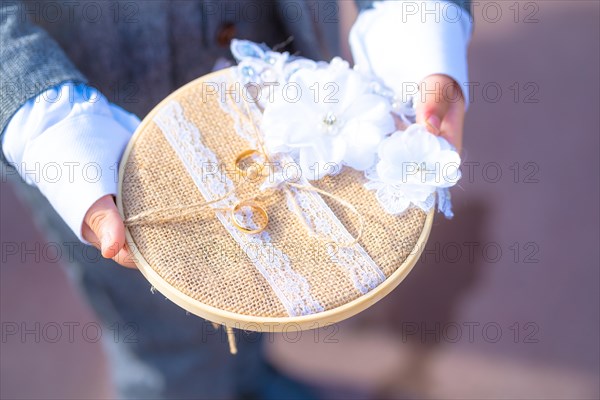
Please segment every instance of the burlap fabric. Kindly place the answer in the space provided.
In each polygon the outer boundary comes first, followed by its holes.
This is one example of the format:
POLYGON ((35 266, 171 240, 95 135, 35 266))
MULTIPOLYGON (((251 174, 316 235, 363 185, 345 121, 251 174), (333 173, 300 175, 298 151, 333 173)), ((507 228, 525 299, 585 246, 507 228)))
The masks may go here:
MULTIPOLYGON (((206 209, 184 220, 128 226, 128 238, 141 270, 157 288, 168 287, 169 291, 165 295, 192 312, 223 323, 219 318, 211 318, 211 314, 197 312, 197 306, 222 310, 240 318, 255 317, 255 321, 290 317, 273 289, 257 269, 248 255, 215 217, 215 211, 206 209), (184 300, 173 298, 175 293, 182 293, 184 300), (188 308, 186 302, 196 303, 188 308)), ((232 118, 219 106, 220 96, 203 96, 203 82, 229 76, 226 71, 209 75, 190 83, 167 98, 141 124, 129 145, 121 163, 119 205, 124 219, 148 210, 205 202, 194 182, 152 118, 168 100, 177 100, 183 108, 185 117, 201 131, 204 144, 211 149, 228 169, 232 170, 237 155, 250 146, 235 133, 232 118)), ((372 192, 365 190, 363 173, 346 168, 338 175, 311 183, 315 186, 351 202, 365 218, 364 230, 359 242, 387 277, 397 275, 395 286, 413 266, 425 243, 434 216, 413 208, 401 216, 393 216, 384 212, 372 192)), ((357 291, 346 271, 331 256, 336 249, 318 237, 311 236, 297 214, 289 210, 284 192, 274 192, 260 200, 270 218, 267 230, 273 242, 288 255, 293 269, 308 280, 311 295, 328 311, 355 301, 363 295, 357 291)), ((337 201, 324 197, 325 201, 349 232, 356 235, 358 227, 357 217, 337 201)), ((238 198, 252 198, 260 194, 260 181, 235 183, 238 198)), ((359 310, 343 313, 348 316, 359 310)), ((379 299, 376 295, 369 304, 379 299)))

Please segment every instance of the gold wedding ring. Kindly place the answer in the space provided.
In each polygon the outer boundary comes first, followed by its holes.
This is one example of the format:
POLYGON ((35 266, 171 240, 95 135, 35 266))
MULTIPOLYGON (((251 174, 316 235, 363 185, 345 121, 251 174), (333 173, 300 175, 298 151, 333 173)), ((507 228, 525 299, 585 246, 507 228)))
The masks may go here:
MULTIPOLYGON (((241 163, 245 160, 255 155, 260 155, 264 163, 264 156, 259 150, 253 149, 249 149, 243 151, 239 153, 235 160, 235 167, 238 172, 243 176, 247 176, 248 170, 240 167, 241 163)), ((263 176, 269 176, 269 169, 264 167, 267 165, 261 165, 257 163, 260 167, 258 173, 263 176)))
POLYGON ((240 231, 247 234, 256 234, 260 233, 265 230, 268 224, 269 220, 268 214, 264 208, 255 201, 251 200, 246 200, 238 202, 231 211, 231 220, 234 226, 240 231), (246 226, 241 222, 240 222, 236 216, 236 212, 240 210, 242 207, 246 207, 250 208, 253 212, 256 212, 261 215, 265 222, 257 228, 253 229, 246 226))

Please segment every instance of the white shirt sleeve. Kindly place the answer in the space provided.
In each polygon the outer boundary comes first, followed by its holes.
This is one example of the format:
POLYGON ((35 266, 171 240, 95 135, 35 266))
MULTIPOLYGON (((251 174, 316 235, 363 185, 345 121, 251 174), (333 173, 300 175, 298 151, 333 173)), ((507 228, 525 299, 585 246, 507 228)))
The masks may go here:
POLYGON ((433 74, 445 74, 454 79, 461 87, 467 106, 469 102, 467 59, 467 48, 472 29, 472 21, 468 12, 454 3, 447 1, 412 1, 388 1, 375 3, 373 8, 362 12, 353 26, 350 35, 350 45, 356 68, 375 75, 398 96, 406 97, 415 94, 419 83, 426 77, 433 74))
POLYGON ((108 194, 116 195, 118 184, 118 163, 131 135, 140 121, 136 116, 111 103, 95 89, 82 84, 65 83, 46 91, 24 104, 10 120, 2 139, 2 148, 8 161, 13 164, 22 178, 29 184, 37 187, 77 236, 85 243, 81 233, 84 216, 91 205, 101 197, 108 194))

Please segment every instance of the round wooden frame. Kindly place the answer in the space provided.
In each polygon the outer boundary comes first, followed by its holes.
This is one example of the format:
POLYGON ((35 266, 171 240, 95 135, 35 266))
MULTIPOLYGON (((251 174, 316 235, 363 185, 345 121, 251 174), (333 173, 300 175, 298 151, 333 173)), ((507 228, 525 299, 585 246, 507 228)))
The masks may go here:
MULTIPOLYGON (((169 284, 152 268, 139 251, 127 227, 125 231, 127 242, 133 253, 134 260, 138 268, 150 284, 170 300, 191 313, 215 323, 221 324, 227 327, 260 332, 288 332, 322 328, 349 318, 373 305, 384 297, 397 287, 410 272, 420 257, 430 233, 434 216, 434 207, 427 215, 422 231, 414 248, 404 262, 383 282, 377 287, 366 294, 350 302, 338 307, 315 314, 293 317, 261 317, 245 315, 222 310, 205 304, 186 295, 169 284)), ((143 133, 158 111, 177 94, 197 82, 206 80, 211 74, 197 79, 185 85, 164 99, 148 114, 137 128, 126 149, 120 162, 117 201, 117 206, 122 218, 124 218, 123 203, 121 195, 125 166, 131 151, 137 140, 143 133)))

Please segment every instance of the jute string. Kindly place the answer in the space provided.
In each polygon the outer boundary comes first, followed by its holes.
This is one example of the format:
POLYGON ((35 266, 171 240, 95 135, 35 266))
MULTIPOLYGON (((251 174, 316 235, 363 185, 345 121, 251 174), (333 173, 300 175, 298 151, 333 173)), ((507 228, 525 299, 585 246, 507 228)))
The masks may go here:
MULTIPOLYGON (((124 220, 124 224, 127 226, 142 225, 152 223, 158 224, 172 222, 179 220, 184 220, 198 215, 198 213, 212 205, 227 199, 235 191, 232 189, 224 195, 211 201, 195 203, 187 205, 180 205, 144 211, 130 217, 124 220)), ((211 207, 212 210, 219 211, 230 211, 232 208, 216 207, 211 207)))

